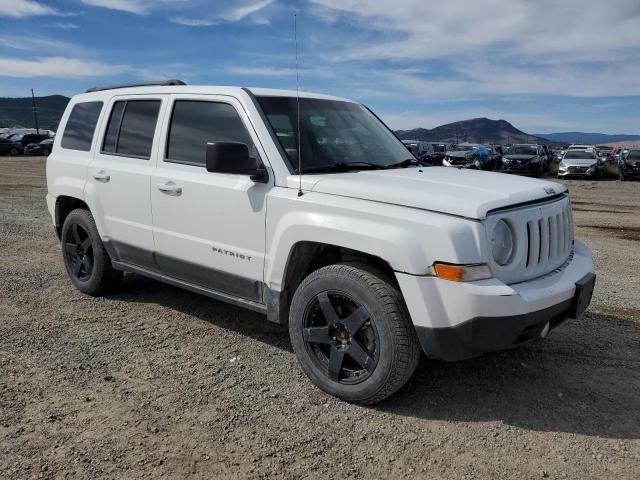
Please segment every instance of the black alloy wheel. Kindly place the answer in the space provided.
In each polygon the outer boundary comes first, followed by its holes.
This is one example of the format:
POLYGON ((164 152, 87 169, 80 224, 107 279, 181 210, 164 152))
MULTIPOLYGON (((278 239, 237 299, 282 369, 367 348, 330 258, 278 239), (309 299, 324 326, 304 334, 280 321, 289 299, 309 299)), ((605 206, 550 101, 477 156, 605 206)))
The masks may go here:
POLYGON ((82 292, 91 295, 97 295, 112 292, 118 287, 123 275, 121 271, 116 271, 102 241, 91 213, 85 209, 79 208, 70 212, 64 220, 61 232, 62 254, 66 270, 74 286, 82 292))
POLYGON ((90 278, 94 267, 94 257, 93 248, 89 234, 80 224, 72 224, 66 233, 63 246, 67 263, 70 267, 70 274, 80 281, 85 281, 90 278))
POLYGON ((289 314, 289 329, 292 346, 304 372, 314 384, 329 394, 348 401, 363 404, 373 404, 385 399, 406 384, 416 368, 421 349, 414 328, 400 292, 390 275, 381 272, 369 265, 357 263, 345 263, 325 266, 309 274, 295 290, 289 314))
POLYGON ((303 338, 308 352, 320 369, 324 370, 331 380, 344 384, 357 384, 367 379, 375 369, 379 356, 379 341, 376 329, 367 310, 345 292, 337 291, 325 291, 315 296, 305 312, 304 321, 303 338))

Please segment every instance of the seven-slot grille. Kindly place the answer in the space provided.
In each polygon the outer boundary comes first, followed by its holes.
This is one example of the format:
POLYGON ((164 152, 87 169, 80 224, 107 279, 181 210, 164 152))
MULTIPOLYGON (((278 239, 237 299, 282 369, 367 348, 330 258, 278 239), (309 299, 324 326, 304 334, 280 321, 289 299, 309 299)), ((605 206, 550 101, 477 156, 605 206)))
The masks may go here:
POLYGON ((570 257, 573 247, 573 221, 570 202, 567 195, 557 200, 503 212, 497 212, 487 218, 487 226, 490 243, 493 229, 498 221, 504 220, 511 226, 515 239, 515 250, 509 263, 503 266, 498 264, 491 258, 490 265, 496 277, 508 284, 531 280, 549 273, 563 266, 570 257))
POLYGON ((529 220, 527 223, 527 255, 525 266, 528 269, 548 264, 554 264, 561 260, 563 263, 567 258, 571 251, 573 243, 572 226, 572 217, 570 207, 570 203, 567 202, 567 208, 563 208, 560 212, 551 214, 535 220, 529 220))

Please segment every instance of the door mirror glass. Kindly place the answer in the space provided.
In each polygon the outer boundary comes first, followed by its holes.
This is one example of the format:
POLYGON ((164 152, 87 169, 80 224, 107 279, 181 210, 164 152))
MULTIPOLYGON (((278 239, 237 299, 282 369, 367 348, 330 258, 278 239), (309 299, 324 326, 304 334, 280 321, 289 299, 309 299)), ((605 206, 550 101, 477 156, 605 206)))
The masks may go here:
POLYGON ((236 142, 211 142, 207 143, 206 158, 206 168, 208 172, 245 175, 249 175, 253 181, 265 182, 267 177, 266 169, 254 158, 250 156, 247 144, 236 142))

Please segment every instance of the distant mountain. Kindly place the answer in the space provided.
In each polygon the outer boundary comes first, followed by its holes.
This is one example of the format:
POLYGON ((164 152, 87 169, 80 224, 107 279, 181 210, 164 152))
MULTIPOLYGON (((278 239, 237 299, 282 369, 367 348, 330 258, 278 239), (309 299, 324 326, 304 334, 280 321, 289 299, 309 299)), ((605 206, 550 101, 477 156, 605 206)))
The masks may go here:
POLYGON ((548 143, 550 142, 534 135, 530 135, 516 128, 505 120, 494 120, 486 118, 476 118, 468 120, 460 121, 440 126, 433 129, 418 128, 410 130, 400 130, 395 133, 402 139, 424 140, 437 142, 460 143, 464 142, 475 143, 495 143, 499 144, 518 143, 548 143))
POLYGON ((535 134, 538 136, 554 142, 572 144, 570 143, 581 144, 604 144, 629 141, 636 141, 640 140, 640 135, 627 135, 621 134, 613 135, 598 133, 572 132, 558 132, 560 133, 540 134, 535 134))
MULTIPOLYGON (((31 97, 25 97, 23 98, 0 98, 0 127, 20 127, 31 128, 35 127, 31 97)), ((53 96, 37 97, 36 99, 38 110, 38 117, 39 127, 44 129, 56 131, 61 117, 70 99, 61 95, 51 95, 53 96)))

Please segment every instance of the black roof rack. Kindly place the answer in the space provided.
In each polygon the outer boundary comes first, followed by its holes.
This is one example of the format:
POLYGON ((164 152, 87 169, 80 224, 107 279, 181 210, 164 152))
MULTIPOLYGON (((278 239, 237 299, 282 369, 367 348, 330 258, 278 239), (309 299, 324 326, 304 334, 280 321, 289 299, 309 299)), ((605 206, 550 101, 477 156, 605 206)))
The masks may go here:
POLYGON ((122 84, 100 87, 94 87, 87 90, 86 93, 96 92, 100 91, 116 89, 128 88, 132 87, 153 86, 182 86, 187 84, 180 80, 174 79, 169 80, 151 81, 138 83, 126 84, 122 84))

